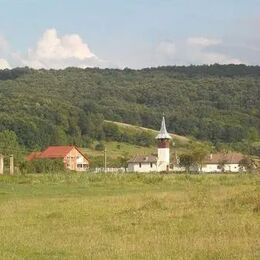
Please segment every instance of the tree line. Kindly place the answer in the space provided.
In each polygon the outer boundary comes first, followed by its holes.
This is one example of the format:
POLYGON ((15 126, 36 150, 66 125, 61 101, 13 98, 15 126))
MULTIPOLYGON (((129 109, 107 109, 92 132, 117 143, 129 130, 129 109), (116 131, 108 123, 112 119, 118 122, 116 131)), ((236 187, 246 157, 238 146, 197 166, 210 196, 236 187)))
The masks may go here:
POLYGON ((166 114, 168 130, 177 134, 192 136, 198 139, 208 141, 217 147, 228 146, 236 150, 251 154, 260 155, 260 140, 259 136, 260 122, 260 66, 232 65, 214 65, 209 66, 174 66, 135 70, 100 69, 96 68, 90 69, 68 68, 64 70, 35 70, 27 68, 21 68, 0 71, 0 131, 11 130, 16 134, 19 145, 27 149, 41 149, 52 144, 58 145, 71 144, 86 146, 94 140, 114 140, 145 145, 153 144, 153 137, 123 133, 114 126, 105 124, 104 119, 128 123, 156 129, 160 127, 161 115, 166 114))

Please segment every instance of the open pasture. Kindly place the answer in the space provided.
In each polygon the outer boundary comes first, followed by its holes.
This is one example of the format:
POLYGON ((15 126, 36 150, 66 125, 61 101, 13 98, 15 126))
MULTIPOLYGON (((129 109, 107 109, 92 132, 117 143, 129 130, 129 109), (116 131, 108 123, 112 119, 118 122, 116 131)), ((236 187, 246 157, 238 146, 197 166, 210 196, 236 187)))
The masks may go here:
POLYGON ((141 259, 256 259, 260 257, 260 176, 256 174, 218 175, 192 175, 120 174, 57 174, 39 175, 33 174, 24 176, 0 176, 0 259, 141 259))

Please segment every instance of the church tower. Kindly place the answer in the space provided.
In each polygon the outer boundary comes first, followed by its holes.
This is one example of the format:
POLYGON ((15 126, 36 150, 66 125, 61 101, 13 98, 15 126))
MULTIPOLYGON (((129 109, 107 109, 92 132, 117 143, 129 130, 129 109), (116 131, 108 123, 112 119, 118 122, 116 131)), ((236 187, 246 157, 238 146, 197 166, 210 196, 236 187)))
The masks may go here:
POLYGON ((157 165, 158 171, 168 171, 170 162, 170 141, 172 138, 168 133, 166 128, 165 119, 163 115, 160 132, 156 137, 156 138, 158 141, 158 160, 157 165))

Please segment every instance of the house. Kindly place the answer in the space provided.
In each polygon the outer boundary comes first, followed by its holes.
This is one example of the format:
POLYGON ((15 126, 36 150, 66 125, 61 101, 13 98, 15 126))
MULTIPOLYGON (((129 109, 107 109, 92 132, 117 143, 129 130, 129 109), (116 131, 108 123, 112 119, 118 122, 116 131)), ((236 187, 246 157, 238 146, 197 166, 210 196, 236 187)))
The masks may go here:
POLYGON ((170 159, 170 142, 172 138, 168 133, 166 127, 165 118, 163 117, 159 134, 156 137, 158 143, 157 150, 157 155, 137 155, 128 161, 128 171, 131 172, 160 172, 169 171, 170 159))
POLYGON ((128 171, 131 172, 156 172, 157 170, 157 157, 153 155, 144 156, 140 155, 137 155, 128 161, 128 171))
POLYGON ((202 165, 201 172, 239 172, 247 170, 243 167, 241 168, 239 164, 241 160, 245 158, 243 154, 235 152, 230 152, 226 153, 219 153, 211 154, 205 158, 202 165))
POLYGON ((63 162, 66 169, 77 171, 85 171, 89 169, 89 160, 86 155, 85 155, 75 146, 49 146, 47 149, 42 152, 34 152, 27 156, 27 160, 30 161, 37 159, 61 159, 63 162))
MULTIPOLYGON (((235 152, 229 152, 227 153, 221 153, 209 154, 203 161, 201 166, 195 165, 194 165, 190 167, 190 171, 197 172, 211 173, 212 172, 237 172, 246 171, 245 167, 241 167, 240 165, 240 161, 246 157, 243 154, 235 152)), ((180 166, 179 163, 179 159, 177 155, 175 155, 172 161, 171 168, 173 171, 178 172, 183 172, 186 170, 185 167, 180 166)))

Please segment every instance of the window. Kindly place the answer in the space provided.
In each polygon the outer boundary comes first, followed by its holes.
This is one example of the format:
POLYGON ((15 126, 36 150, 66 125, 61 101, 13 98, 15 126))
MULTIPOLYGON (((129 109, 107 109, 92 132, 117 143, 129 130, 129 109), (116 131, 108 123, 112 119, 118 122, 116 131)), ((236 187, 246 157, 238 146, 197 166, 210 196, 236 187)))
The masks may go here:
POLYGON ((143 167, 142 166, 141 162, 140 164, 139 162, 139 168, 143 167))
POLYGON ((82 164, 77 164, 77 168, 82 168, 82 164))
POLYGON ((152 168, 153 167, 153 163, 150 163, 150 167, 152 168))

